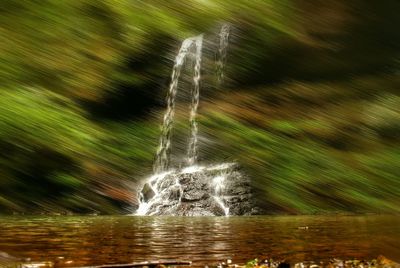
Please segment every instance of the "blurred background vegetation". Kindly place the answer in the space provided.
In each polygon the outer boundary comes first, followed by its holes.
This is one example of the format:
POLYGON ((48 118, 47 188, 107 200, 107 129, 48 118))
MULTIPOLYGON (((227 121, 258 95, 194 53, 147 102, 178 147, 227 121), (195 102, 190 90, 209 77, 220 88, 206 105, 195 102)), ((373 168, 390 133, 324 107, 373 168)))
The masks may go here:
MULTIPOLYGON (((149 0, 72 0, 9 0, 0 2, 0 213, 131 213, 139 181, 150 174, 159 134, 165 96, 175 55, 183 39, 203 32, 206 40, 200 108, 200 159, 203 163, 237 161, 251 177, 259 205, 268 213, 400 212, 400 30, 400 2, 396 0, 371 1, 319 0, 197 0, 175 1, 149 0), (215 86, 213 63, 219 28, 224 22, 232 26, 224 83, 219 87, 215 86)), ((177 117, 174 145, 177 151, 184 146, 187 133, 187 100, 182 96, 177 117)), ((174 157, 179 160, 179 152, 174 157)))

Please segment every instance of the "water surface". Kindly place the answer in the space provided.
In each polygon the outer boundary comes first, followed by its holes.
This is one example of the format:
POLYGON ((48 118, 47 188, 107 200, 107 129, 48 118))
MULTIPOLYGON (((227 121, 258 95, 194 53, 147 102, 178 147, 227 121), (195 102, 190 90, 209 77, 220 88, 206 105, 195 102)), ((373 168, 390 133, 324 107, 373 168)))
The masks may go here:
POLYGON ((194 266, 202 266, 206 264, 214 264, 222 260, 231 259, 236 263, 243 263, 247 260, 254 258, 272 257, 278 259, 284 258, 289 261, 318 260, 328 260, 332 258, 351 258, 370 259, 382 254, 396 261, 400 261, 400 217, 396 216, 279 216, 243 217, 142 217, 120 216, 77 216, 69 217, 63 216, 49 217, 0 217, 0 250, 16 257, 29 258, 35 261, 53 261, 60 257, 72 261, 73 266, 122 263, 165 259, 192 260, 194 266))

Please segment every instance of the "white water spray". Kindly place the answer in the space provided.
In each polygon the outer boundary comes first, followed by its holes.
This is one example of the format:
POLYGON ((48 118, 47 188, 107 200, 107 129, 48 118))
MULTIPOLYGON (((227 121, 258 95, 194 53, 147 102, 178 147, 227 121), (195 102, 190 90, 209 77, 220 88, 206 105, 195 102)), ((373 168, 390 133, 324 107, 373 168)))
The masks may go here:
POLYGON ((174 170, 154 175, 150 177, 146 184, 148 185, 147 192, 152 192, 153 196, 150 198, 146 199, 145 195, 146 193, 141 192, 139 199, 139 207, 136 212, 136 215, 159 215, 161 209, 164 209, 161 214, 175 215, 175 211, 179 210, 179 205, 181 204, 183 195, 183 186, 179 180, 183 177, 189 177, 193 174, 215 174, 207 179, 210 183, 210 187, 212 188, 211 195, 214 200, 223 211, 224 216, 229 216, 229 208, 225 205, 224 200, 225 180, 234 164, 232 163, 225 163, 212 166, 196 166, 194 165, 178 171, 174 170))
POLYGON ((226 174, 220 174, 222 175, 218 175, 213 178, 212 184, 214 187, 214 194, 213 196, 216 201, 223 210, 224 210, 225 216, 229 216, 229 207, 226 206, 224 201, 224 197, 223 197, 225 185, 226 174))

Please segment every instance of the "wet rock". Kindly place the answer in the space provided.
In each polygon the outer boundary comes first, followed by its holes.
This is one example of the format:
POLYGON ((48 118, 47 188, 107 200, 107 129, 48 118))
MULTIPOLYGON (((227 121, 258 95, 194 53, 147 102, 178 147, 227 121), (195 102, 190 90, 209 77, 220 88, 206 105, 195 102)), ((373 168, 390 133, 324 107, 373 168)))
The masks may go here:
POLYGON ((208 193, 204 191, 190 190, 183 193, 181 201, 183 202, 198 201, 202 200, 208 197, 209 195, 208 193))
POLYGON ((146 215, 170 215, 193 216, 225 216, 228 210, 230 215, 251 215, 256 212, 252 196, 250 184, 250 179, 241 173, 237 165, 221 165, 219 166, 211 166, 185 172, 185 170, 168 174, 152 182, 153 187, 155 187, 160 194, 151 196, 153 192, 144 187, 142 194, 152 198, 148 199, 144 198, 150 205, 146 215))
POLYGON ((159 185, 157 185, 155 186, 161 189, 167 188, 172 186, 176 184, 176 180, 172 176, 169 176, 165 177, 165 179, 161 181, 159 185))
POLYGON ((210 192, 209 185, 205 182, 207 178, 203 177, 199 176, 201 177, 191 177, 190 180, 182 180, 181 184, 183 190, 182 201, 198 201, 206 199, 210 196, 210 192))
POLYGON ((150 183, 146 183, 143 187, 142 191, 141 191, 144 201, 146 202, 152 198, 154 197, 155 193, 149 184, 150 183))

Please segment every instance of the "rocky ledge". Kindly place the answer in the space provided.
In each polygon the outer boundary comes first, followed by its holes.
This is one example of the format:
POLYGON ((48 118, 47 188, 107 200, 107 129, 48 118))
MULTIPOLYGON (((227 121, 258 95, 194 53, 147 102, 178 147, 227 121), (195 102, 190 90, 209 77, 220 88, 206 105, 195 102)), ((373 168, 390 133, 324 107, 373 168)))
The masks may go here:
POLYGON ((146 215, 164 215, 187 216, 215 216, 238 215, 247 215, 256 214, 257 211, 253 203, 249 176, 245 176, 237 164, 223 164, 212 166, 193 166, 178 170, 155 175, 144 185, 140 195, 140 206, 137 214, 146 215))

